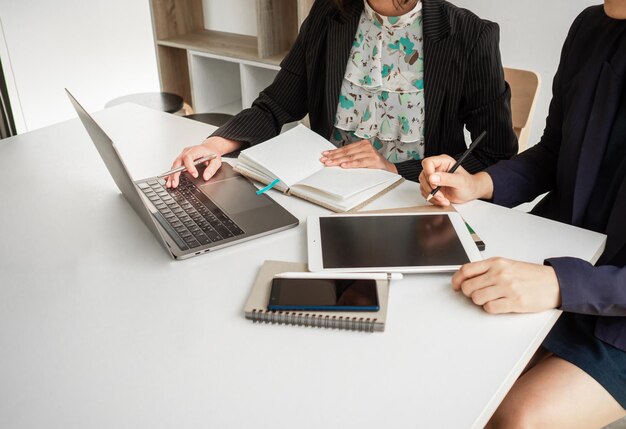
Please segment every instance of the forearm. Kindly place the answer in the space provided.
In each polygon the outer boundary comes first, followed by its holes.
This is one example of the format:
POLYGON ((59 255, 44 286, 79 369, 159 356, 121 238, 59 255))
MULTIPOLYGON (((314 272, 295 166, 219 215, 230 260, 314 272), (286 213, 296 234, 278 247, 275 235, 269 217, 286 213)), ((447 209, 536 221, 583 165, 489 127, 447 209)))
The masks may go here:
POLYGON ((234 152, 243 148, 244 144, 238 141, 232 140, 217 136, 210 136, 201 143, 206 146, 213 151, 220 155, 223 155, 234 152))
POLYGON ((489 174, 493 182, 493 193, 492 198, 494 203, 506 207, 513 207, 531 201, 539 195, 554 189, 558 162, 558 143, 545 137, 540 143, 525 151, 509 160, 502 161, 487 168, 485 172, 489 174))
POLYGON ((552 258, 544 262, 553 267, 556 273, 559 283, 561 298, 561 309, 570 312, 606 316, 626 316, 626 267, 602 266, 596 267, 584 260, 568 257, 552 258))
POLYGON ((484 172, 480 172, 472 176, 472 180, 474 188, 474 199, 480 199, 489 201, 493 199, 494 185, 491 177, 488 173, 484 172))

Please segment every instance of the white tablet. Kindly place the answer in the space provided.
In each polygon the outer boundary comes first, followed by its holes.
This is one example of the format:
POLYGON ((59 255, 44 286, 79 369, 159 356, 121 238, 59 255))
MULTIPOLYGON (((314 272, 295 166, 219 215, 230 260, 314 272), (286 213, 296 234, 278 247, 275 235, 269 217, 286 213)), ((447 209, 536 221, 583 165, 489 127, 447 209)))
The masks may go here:
POLYGON ((351 214, 327 216, 310 216, 307 220, 309 271, 391 272, 412 273, 446 272, 458 270, 462 264, 482 260, 481 255, 470 235, 462 218, 458 213, 414 213, 410 214, 351 214))

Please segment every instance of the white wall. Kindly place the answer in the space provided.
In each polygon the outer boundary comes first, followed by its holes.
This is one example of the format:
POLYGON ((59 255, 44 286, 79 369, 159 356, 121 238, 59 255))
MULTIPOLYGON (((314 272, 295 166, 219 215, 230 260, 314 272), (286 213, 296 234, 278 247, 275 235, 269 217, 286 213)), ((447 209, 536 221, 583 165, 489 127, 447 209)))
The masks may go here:
POLYGON ((148 1, 126 0, 0 0, 0 19, 3 25, 7 49, 19 100, 10 99, 14 109, 21 107, 26 128, 19 131, 31 130, 71 118, 76 116, 62 88, 67 87, 90 110, 100 110, 109 99, 134 92, 159 90, 158 76, 148 1))
MULTIPOLYGON (((257 36, 257 26, 255 9, 256 5, 256 0, 203 0, 203 11, 205 28, 217 31, 228 32, 253 36, 257 36)), ((286 0, 290 2, 296 0, 286 0)))
POLYGON ((581 11, 591 5, 602 3, 598 0, 451 0, 455 5, 469 9, 481 17, 499 23, 501 31, 501 49, 503 64, 510 67, 534 70, 542 76, 542 84, 529 142, 529 146, 536 144, 542 135, 551 95, 552 80, 557 68, 562 45, 572 22, 581 11))

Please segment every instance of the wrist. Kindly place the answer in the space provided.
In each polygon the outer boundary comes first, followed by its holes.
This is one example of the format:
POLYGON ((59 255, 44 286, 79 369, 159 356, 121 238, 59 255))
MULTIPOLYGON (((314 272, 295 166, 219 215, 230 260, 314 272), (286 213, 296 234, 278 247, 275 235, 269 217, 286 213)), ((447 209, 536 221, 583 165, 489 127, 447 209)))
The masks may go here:
POLYGON ((389 161, 385 161, 387 162, 387 166, 386 167, 387 171, 391 172, 395 174, 398 174, 398 170, 395 164, 389 161))
POLYGON ((222 137, 215 136, 207 138, 207 139, 201 144, 210 150, 221 156, 222 155, 230 153, 240 149, 241 143, 232 140, 226 139, 222 137))
POLYGON ((480 199, 489 200, 493 199, 493 182, 490 175, 485 172, 480 172, 473 175, 474 189, 474 199, 480 199))
POLYGON ((561 295, 560 286, 556 272, 553 267, 548 265, 542 266, 545 274, 545 283, 548 287, 547 290, 549 291, 548 304, 550 308, 560 308, 562 303, 561 300, 561 295))

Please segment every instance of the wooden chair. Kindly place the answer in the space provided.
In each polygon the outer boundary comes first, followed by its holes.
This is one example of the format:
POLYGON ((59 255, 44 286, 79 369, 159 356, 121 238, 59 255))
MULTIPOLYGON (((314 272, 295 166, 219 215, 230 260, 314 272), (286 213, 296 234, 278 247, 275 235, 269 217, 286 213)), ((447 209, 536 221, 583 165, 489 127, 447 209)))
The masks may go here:
POLYGON ((541 79, 540 75, 532 71, 508 68, 504 68, 505 79, 510 85, 512 94, 511 103, 513 126, 519 142, 519 152, 525 150, 527 146, 537 98, 541 83, 541 79))

